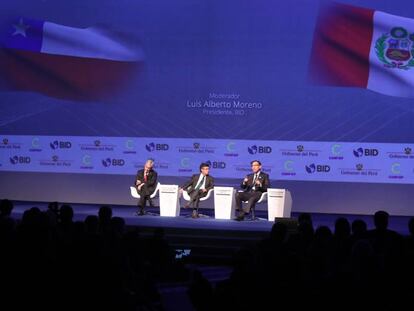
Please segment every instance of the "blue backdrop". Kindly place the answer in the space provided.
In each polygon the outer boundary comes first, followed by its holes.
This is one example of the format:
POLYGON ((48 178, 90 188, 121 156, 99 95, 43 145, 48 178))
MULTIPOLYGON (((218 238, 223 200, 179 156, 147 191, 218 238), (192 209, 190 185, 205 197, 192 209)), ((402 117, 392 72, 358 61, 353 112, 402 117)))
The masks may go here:
MULTIPOLYGON (((313 34, 319 2, 308 0, 280 1, 267 0, 249 1, 236 0, 116 1, 105 0, 43 1, 3 0, 0 15, 2 23, 21 16, 77 28, 84 28, 98 25, 129 36, 138 43, 144 54, 139 67, 125 82, 121 93, 93 101, 76 101, 51 97, 40 93, 4 90, 0 94, 0 133, 2 140, 0 171, 132 174, 149 157, 155 158, 161 175, 184 176, 196 171, 200 161, 210 161, 214 167, 211 173, 219 177, 241 177, 248 171, 249 161, 255 158, 262 160, 272 179, 312 181, 333 181, 387 183, 414 183, 414 166, 411 151, 414 147, 413 114, 414 100, 381 95, 364 89, 310 86, 306 81, 313 34)), ((412 1, 391 2, 384 0, 345 1, 341 2, 414 18, 412 1)))

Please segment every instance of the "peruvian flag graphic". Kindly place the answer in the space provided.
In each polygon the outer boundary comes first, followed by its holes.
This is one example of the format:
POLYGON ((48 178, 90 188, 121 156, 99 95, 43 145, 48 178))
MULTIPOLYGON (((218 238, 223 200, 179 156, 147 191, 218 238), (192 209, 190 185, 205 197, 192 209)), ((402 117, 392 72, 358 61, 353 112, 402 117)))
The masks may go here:
POLYGON ((376 92, 388 95, 402 97, 414 97, 414 19, 393 15, 378 11, 336 3, 321 5, 314 34, 313 43, 309 66, 309 82, 319 85, 324 85, 366 88, 376 92))
POLYGON ((126 37, 107 30, 95 27, 85 28, 76 28, 45 21, 41 21, 24 18, 18 18, 0 29, 0 87, 4 90, 19 90, 37 92, 52 97, 75 100, 93 100, 102 99, 116 91, 135 73, 142 63, 144 57, 142 48, 126 37))

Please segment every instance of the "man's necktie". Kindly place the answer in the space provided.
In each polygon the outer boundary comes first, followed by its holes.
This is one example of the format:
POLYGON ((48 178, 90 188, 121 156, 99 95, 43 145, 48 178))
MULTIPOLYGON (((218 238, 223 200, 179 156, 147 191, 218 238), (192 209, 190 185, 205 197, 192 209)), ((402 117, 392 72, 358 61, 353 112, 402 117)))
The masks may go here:
POLYGON ((258 175, 259 174, 254 174, 254 176, 252 184, 252 190, 255 190, 255 183, 257 179, 258 175))
POLYGON ((144 172, 144 182, 147 182, 148 176, 148 172, 144 172))
POLYGON ((196 185, 195 189, 196 191, 200 189, 200 188, 204 182, 205 178, 205 176, 203 176, 200 182, 196 185))

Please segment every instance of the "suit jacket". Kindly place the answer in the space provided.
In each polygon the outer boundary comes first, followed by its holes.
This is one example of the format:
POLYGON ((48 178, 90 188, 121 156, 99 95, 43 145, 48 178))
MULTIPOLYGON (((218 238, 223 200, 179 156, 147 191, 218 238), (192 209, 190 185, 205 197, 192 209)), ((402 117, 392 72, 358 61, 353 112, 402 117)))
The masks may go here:
MULTIPOLYGON (((185 183, 182 187, 185 190, 189 193, 191 193, 197 185, 200 175, 201 174, 194 174, 189 181, 185 183)), ((206 175, 205 186, 205 190, 206 188, 207 192, 214 187, 214 179, 212 176, 208 175, 206 175)))
POLYGON ((155 170, 151 170, 148 172, 147 181, 148 182, 144 182, 144 169, 140 169, 142 170, 138 170, 135 180, 135 184, 136 186, 136 181, 139 180, 143 183, 145 183, 145 187, 147 188, 148 192, 152 194, 155 190, 157 185, 157 178, 158 176, 156 171, 155 170))
MULTIPOLYGON (((266 192, 268 187, 270 187, 270 184, 269 175, 261 171, 260 170, 260 175, 259 173, 258 179, 261 183, 261 186, 256 185, 255 190, 253 191, 266 192)), ((254 173, 250 173, 252 174, 247 175, 248 180, 245 185, 242 180, 241 187, 244 191, 244 192, 248 192, 252 190, 253 184, 254 173)))

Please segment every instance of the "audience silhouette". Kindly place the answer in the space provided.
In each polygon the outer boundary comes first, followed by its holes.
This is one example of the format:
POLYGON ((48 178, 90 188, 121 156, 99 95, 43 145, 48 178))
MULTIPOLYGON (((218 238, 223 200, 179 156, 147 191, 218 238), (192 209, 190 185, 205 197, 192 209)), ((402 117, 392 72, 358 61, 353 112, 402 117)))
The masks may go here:
POLYGON ((1 306, 14 305, 9 310, 33 309, 52 310, 86 309, 93 310, 163 310, 162 300, 157 284, 168 282, 184 282, 193 310, 267 310, 268 306, 304 308, 331 308, 340 306, 344 308, 363 307, 388 310, 400 309, 407 303, 413 288, 414 264, 414 217, 408 221, 409 236, 403 236, 388 228, 389 216, 386 211, 377 211, 373 218, 375 228, 367 231, 367 225, 362 219, 355 219, 351 224, 345 216, 336 219, 333 232, 326 225, 314 228, 311 214, 299 214, 297 230, 293 232, 282 222, 276 222, 269 233, 268 237, 253 245, 249 245, 235 253, 231 273, 228 279, 212 283, 196 268, 175 260, 175 252, 170 245, 164 228, 155 229, 152 236, 142 236, 140 228, 128 228, 122 218, 112 216, 111 206, 102 206, 97 215, 88 215, 84 221, 74 221, 74 212, 71 205, 51 202, 45 212, 36 207, 25 210, 20 221, 13 218, 13 201, 0 200, 0 243, 2 252, 0 257, 2 292, 1 306))

